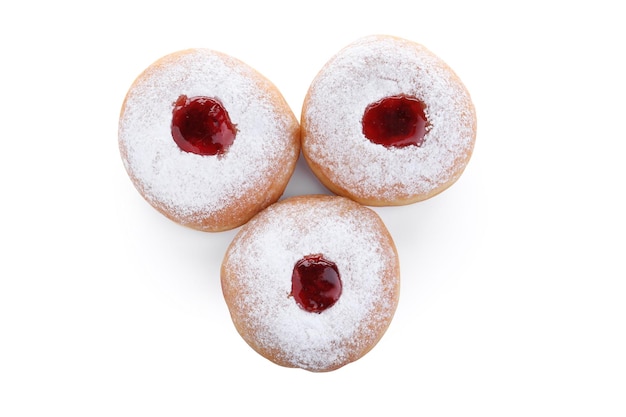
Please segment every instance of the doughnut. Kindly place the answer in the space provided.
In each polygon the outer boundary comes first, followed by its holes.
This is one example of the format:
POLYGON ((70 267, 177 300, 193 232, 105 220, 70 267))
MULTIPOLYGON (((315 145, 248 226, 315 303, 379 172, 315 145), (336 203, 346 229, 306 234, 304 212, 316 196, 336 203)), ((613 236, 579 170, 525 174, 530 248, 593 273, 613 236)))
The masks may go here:
POLYGON ((312 171, 329 190, 336 194, 347 197, 366 205, 381 206, 410 204, 430 198, 448 188, 461 176, 473 152, 476 134, 476 113, 468 91, 454 72, 439 58, 424 47, 411 41, 391 36, 376 35, 363 38, 347 46, 326 63, 310 85, 302 107, 301 122, 302 152, 312 171))
POLYGON ((228 248, 221 267, 221 281, 223 294, 235 327, 244 340, 262 356, 281 366, 317 372, 332 371, 361 358, 377 344, 390 324, 398 303, 399 293, 399 265, 397 252, 392 238, 381 220, 373 210, 344 197, 327 195, 305 195, 284 199, 266 209, 241 228, 228 248))
POLYGON ((148 67, 132 84, 122 105, 118 133, 120 151, 124 166, 133 184, 146 201, 164 215, 179 224, 203 231, 215 232, 232 229, 245 223, 257 213, 280 198, 294 170, 300 150, 298 121, 278 89, 268 80, 248 65, 228 55, 207 49, 190 49, 166 55, 148 67))

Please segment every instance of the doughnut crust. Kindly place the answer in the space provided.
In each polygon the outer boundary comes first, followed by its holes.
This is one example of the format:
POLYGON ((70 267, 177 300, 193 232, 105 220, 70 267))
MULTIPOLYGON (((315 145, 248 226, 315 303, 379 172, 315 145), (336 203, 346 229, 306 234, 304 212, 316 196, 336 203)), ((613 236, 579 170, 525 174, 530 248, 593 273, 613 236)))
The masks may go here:
POLYGON ((333 192, 367 205, 379 206, 408 204, 427 199, 445 190, 460 177, 471 157, 476 137, 476 113, 468 91, 454 72, 439 58, 418 43, 394 37, 377 35, 360 39, 339 52, 322 68, 312 83, 304 100, 301 118, 302 148, 303 154, 311 169, 323 184, 333 192), (387 147, 369 141, 363 134, 362 118, 367 106, 384 98, 399 95, 415 97, 425 104, 430 127, 421 146, 387 147))
POLYGON ((261 355, 279 365, 319 372, 335 370, 362 357, 376 345, 390 324, 398 303, 400 282, 398 256, 392 238, 376 212, 344 197, 315 195, 293 197, 274 204, 256 216, 240 230, 226 252, 221 269, 221 280, 224 297, 234 324, 243 339, 261 355), (291 282, 294 266, 301 257, 317 253, 336 263, 343 285, 341 296, 333 306, 319 313, 309 312, 299 307, 291 294, 291 282))
POLYGON ((121 111, 118 134, 120 153, 127 172, 136 188, 148 203, 173 221, 199 230, 215 232, 231 229, 242 225, 257 213, 280 198, 294 170, 299 153, 299 126, 296 118, 277 88, 268 80, 246 64, 225 54, 206 49, 190 49, 167 55, 149 66, 134 82, 127 93, 121 111), (227 111, 237 130, 235 141, 223 156, 199 155, 182 151, 173 140, 171 132, 172 114, 175 102, 182 94, 189 97, 204 96, 219 100, 227 111))

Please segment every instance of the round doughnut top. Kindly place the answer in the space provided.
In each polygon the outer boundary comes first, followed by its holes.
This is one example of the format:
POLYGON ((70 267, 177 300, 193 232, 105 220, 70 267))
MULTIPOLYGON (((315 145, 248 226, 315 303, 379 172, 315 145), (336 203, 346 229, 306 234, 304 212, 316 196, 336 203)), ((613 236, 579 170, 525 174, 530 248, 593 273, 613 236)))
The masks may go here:
POLYGON ((208 230, 215 231, 235 227, 246 221, 269 203, 267 194, 275 178, 288 178, 293 171, 299 151, 297 140, 298 122, 274 85, 245 63, 224 54, 206 49, 192 49, 171 54, 154 63, 140 75, 129 90, 122 108, 119 125, 119 144, 125 167, 135 185, 148 202, 176 221, 187 225, 200 224, 208 230), (203 96, 219 100, 227 111, 237 131, 234 143, 223 156, 199 155, 181 150, 172 138, 171 127, 174 104, 182 94, 188 97, 203 96), (228 213, 236 218, 236 222, 225 227, 213 218, 221 213, 228 213), (257 209, 252 213, 244 213, 250 205, 257 209))
POLYGON ((370 36, 359 40, 343 49, 324 66, 311 85, 303 107, 302 121, 304 157, 329 181, 322 181, 334 191, 370 205, 405 204, 427 198, 445 189, 459 177, 468 161, 474 146, 476 125, 475 111, 469 93, 453 71, 439 58, 422 46, 411 41, 389 36, 370 36), (365 109, 371 104, 385 98, 399 95, 416 97, 426 105, 425 113, 430 125, 421 146, 389 147, 373 143, 364 136, 362 122, 365 109))
POLYGON ((240 230, 226 253, 222 267, 222 286, 234 324, 244 339, 263 356, 283 366, 301 368, 312 371, 329 371, 340 367, 361 357, 375 345, 388 327, 397 306, 399 287, 399 270, 397 253, 391 237, 376 212, 346 198, 333 196, 301 196, 287 199, 273 205, 256 216, 240 230), (298 305, 291 294, 292 274, 295 265, 303 256, 319 254, 336 264, 343 286, 341 296, 333 306, 319 313, 306 311, 298 305))

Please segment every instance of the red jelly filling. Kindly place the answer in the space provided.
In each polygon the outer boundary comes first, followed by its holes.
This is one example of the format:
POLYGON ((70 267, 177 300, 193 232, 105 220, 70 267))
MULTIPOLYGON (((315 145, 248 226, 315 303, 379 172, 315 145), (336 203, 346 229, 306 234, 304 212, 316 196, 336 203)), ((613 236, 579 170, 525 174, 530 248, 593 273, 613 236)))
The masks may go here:
POLYGON ((309 312, 320 313, 335 304, 341 295, 342 289, 342 285, 336 264, 326 259, 321 255, 308 255, 299 260, 294 267, 292 277, 292 295, 299 306, 309 312))
POLYGON ((233 144, 237 130, 232 123, 227 112, 219 101, 212 98, 200 96, 189 98, 182 94, 174 104, 171 132, 175 143, 184 151, 201 155, 212 155, 223 154, 233 144))
POLYGON ((402 95, 387 97, 369 105, 365 110, 362 120, 363 134, 374 143, 383 145, 387 147, 403 147, 411 145, 422 146, 425 135, 429 127, 429 123, 425 114, 425 104, 416 98, 402 95))

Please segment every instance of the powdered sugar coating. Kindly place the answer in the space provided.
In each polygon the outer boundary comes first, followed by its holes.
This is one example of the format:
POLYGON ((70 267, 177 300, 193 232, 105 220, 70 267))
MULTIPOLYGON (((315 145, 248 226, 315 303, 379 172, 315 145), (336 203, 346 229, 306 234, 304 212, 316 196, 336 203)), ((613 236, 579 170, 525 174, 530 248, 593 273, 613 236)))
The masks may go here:
POLYGON ((445 63, 421 45, 402 39, 386 36, 371 36, 362 39, 343 49, 325 65, 311 85, 302 113, 303 137, 303 151, 308 160, 317 166, 334 185, 335 191, 346 190, 349 195, 369 203, 383 203, 391 201, 416 201, 433 195, 447 187, 459 177, 468 161, 474 145, 476 124, 474 108, 466 88, 445 63), (397 95, 414 96, 426 104, 426 115, 431 126, 422 145, 399 148, 388 148, 371 142, 363 135, 362 118, 367 106, 384 98, 397 95))
POLYGON ((123 107, 119 125, 119 143, 125 166, 136 186, 147 201, 182 224, 195 225, 208 221, 207 229, 223 229, 217 220, 211 219, 221 212, 228 212, 242 224, 261 208, 273 202, 267 191, 278 181, 284 180, 285 184, 292 172, 299 152, 296 135, 297 121, 286 105, 276 106, 285 102, 273 85, 244 63, 226 55, 205 49, 196 49, 179 52, 165 57, 151 66, 138 78, 129 91, 123 107), (182 151, 172 139, 171 126, 174 103, 180 95, 216 98, 221 102, 237 129, 235 141, 224 156, 203 156, 182 151), (255 207, 253 213, 237 213, 247 207, 255 207))
POLYGON ((226 254, 222 268, 222 285, 234 323, 246 341, 260 353, 282 365, 316 371, 332 370, 358 359, 375 345, 390 323, 397 305, 399 285, 399 272, 397 254, 392 241, 382 222, 374 212, 348 199, 328 196, 307 196, 288 199, 269 207, 246 224, 235 238, 226 254), (342 294, 336 304, 320 313, 311 313, 300 308, 290 294, 293 268, 302 256, 320 254, 337 265, 343 286, 342 294))

